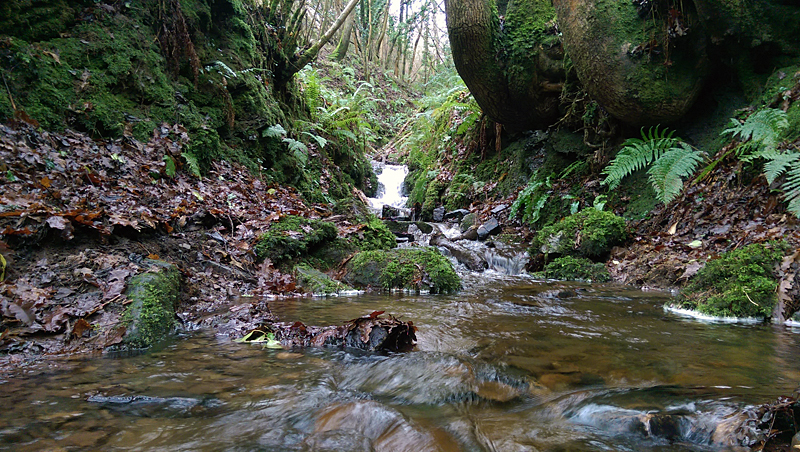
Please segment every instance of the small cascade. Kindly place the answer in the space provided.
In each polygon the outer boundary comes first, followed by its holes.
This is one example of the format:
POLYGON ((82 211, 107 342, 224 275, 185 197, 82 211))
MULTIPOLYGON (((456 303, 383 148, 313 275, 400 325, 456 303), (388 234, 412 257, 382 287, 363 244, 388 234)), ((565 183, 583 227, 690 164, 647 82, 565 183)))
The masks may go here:
POLYGON ((380 213, 384 206, 389 206, 403 211, 407 211, 406 207, 407 197, 403 196, 402 190, 403 182, 408 172, 408 167, 404 165, 393 165, 373 162, 373 166, 378 174, 377 180, 379 184, 378 197, 369 199, 371 207, 380 213))

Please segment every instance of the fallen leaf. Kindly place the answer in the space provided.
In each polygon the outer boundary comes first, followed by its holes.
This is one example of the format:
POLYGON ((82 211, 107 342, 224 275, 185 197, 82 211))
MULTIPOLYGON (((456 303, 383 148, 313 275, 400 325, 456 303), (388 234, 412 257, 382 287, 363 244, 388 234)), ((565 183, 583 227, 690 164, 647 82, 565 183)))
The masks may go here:
POLYGON ((92 327, 86 320, 82 319, 78 319, 73 327, 70 337, 81 338, 86 331, 91 331, 92 327))

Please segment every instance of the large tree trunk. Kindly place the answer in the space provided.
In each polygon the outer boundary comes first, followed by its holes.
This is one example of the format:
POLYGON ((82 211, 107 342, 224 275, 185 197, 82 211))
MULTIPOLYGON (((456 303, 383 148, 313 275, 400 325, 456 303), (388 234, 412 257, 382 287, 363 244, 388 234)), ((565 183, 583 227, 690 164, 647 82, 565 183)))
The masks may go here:
POLYGON ((351 37, 355 19, 354 18, 354 14, 351 13, 346 20, 340 40, 337 46, 332 55, 332 59, 338 62, 339 61, 343 60, 346 55, 349 48, 351 37))

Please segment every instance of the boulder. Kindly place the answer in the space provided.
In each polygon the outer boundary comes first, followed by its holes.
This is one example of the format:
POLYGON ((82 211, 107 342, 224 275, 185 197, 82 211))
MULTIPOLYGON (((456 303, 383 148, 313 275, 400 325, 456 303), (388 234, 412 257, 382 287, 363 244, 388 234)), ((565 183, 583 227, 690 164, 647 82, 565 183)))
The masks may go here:
POLYGON ((636 126, 663 124, 673 122, 685 114, 699 95, 710 68, 705 46, 707 41, 703 28, 699 26, 693 2, 682 2, 680 7, 671 12, 659 2, 638 2, 611 0, 553 0, 566 48, 580 81, 591 96, 604 110, 624 123, 636 126))
POLYGON ((343 281, 355 287, 390 290, 395 288, 415 290, 427 290, 433 293, 451 293, 460 290, 460 281, 452 266, 451 262, 434 248, 429 247, 395 249, 384 251, 366 251, 355 254, 345 265, 343 281))
POLYGON ((479 240, 485 240, 488 236, 497 234, 501 232, 502 228, 501 226, 495 217, 490 217, 486 222, 478 227, 477 231, 477 235, 479 240))
POLYGON ((445 212, 445 208, 442 206, 439 207, 435 208, 434 207, 432 216, 433 222, 442 222, 444 218, 445 212))
POLYGON ((455 241, 466 240, 474 241, 478 240, 478 226, 474 225, 463 232, 460 236, 455 239, 455 241))
POLYGON ((451 211, 444 214, 444 219, 447 220, 461 220, 462 218, 470 213, 468 210, 464 209, 456 209, 458 210, 451 211))
POLYGON ((593 208, 587 208, 573 215, 566 217, 557 223, 541 229, 533 241, 534 254, 540 252, 546 255, 569 255, 602 260, 610 251, 613 246, 620 244, 626 239, 627 234, 624 220, 610 212, 599 211, 593 208))
POLYGON ((471 271, 481 272, 488 268, 487 262, 472 251, 456 243, 452 242, 440 233, 435 233, 430 239, 430 245, 441 247, 447 249, 456 260, 467 267, 471 271))
POLYGON ((460 231, 463 233, 470 229, 472 227, 476 225, 477 221, 477 215, 474 213, 469 213, 462 218, 459 227, 460 231))

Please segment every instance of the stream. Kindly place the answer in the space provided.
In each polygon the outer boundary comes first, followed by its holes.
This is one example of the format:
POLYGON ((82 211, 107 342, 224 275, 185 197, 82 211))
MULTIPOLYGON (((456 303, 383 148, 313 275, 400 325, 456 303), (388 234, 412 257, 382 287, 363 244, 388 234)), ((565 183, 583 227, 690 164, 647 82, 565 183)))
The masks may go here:
POLYGON ((28 367, 20 376, 0 382, 0 450, 337 451, 744 451, 736 444, 752 436, 751 407, 794 392, 800 381, 800 334, 783 326, 702 322, 663 310, 668 293, 646 292, 617 285, 545 281, 491 270, 481 273, 463 273, 464 290, 455 295, 369 294, 362 296, 271 300, 270 307, 279 318, 314 325, 337 324, 379 310, 414 322, 418 329, 418 347, 409 353, 382 355, 334 349, 275 350, 252 344, 240 344, 207 331, 186 333, 160 348, 137 356, 62 357, 28 367))

